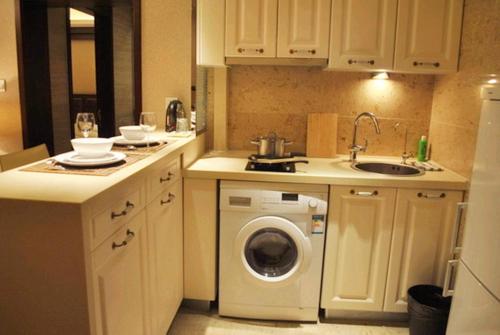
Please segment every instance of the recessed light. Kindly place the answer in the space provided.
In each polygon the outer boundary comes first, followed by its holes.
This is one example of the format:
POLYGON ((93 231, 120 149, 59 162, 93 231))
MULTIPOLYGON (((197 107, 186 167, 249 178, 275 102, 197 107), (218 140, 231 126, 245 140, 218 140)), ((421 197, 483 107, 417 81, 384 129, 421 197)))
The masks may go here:
POLYGON ((497 84, 498 82, 499 81, 495 78, 491 78, 493 79, 490 79, 486 82, 489 84, 497 84))
POLYGON ((372 75, 372 79, 382 80, 386 80, 389 79, 389 74, 386 72, 379 72, 377 73, 373 73, 372 75))

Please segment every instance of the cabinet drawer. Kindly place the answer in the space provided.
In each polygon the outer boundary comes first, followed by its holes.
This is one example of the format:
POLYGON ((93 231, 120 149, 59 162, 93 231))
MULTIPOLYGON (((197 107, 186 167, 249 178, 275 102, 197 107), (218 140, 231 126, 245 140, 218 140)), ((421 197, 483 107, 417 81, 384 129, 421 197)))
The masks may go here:
POLYGON ((148 201, 150 201, 155 198, 155 197, 175 183, 181 176, 181 167, 180 158, 179 157, 165 162, 161 162, 154 166, 151 170, 148 177, 148 201))
POLYGON ((182 199, 182 184, 179 180, 169 187, 151 202, 147 205, 148 218, 154 218, 159 217, 164 215, 173 208, 177 206, 181 205, 182 199))
POLYGON ((114 232, 118 229, 144 207, 145 203, 144 190, 144 186, 139 186, 126 195, 113 202, 110 206, 100 212, 100 213, 93 217, 91 226, 92 248, 93 249, 101 243, 114 232))
POLYGON ((92 252, 92 256, 94 269, 100 268, 112 256, 126 250, 128 246, 132 245, 136 241, 137 233, 142 229, 142 225, 145 223, 146 219, 145 211, 143 210, 125 224, 116 232, 110 236, 97 248, 92 252))

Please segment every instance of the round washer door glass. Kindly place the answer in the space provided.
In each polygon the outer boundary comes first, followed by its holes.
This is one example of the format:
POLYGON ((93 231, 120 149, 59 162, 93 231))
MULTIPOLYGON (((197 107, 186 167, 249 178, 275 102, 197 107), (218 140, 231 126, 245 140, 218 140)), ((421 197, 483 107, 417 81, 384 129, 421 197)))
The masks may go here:
POLYGON ((297 247, 293 239, 284 231, 274 228, 263 228, 253 233, 248 239, 246 243, 244 252, 247 263, 256 273, 266 277, 279 277, 287 273, 292 270, 297 261, 298 255, 297 247))

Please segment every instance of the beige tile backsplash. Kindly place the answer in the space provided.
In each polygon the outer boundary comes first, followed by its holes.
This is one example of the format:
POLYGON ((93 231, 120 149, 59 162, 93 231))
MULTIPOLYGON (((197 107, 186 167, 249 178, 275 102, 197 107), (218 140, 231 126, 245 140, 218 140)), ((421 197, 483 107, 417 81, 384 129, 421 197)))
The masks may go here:
POLYGON ((390 80, 383 81, 370 79, 370 73, 329 72, 318 68, 304 67, 244 66, 234 66, 229 70, 228 133, 229 149, 240 150, 253 150, 254 146, 249 143, 250 139, 273 131, 295 142, 290 148, 293 151, 304 151, 306 140, 307 112, 333 112, 339 114, 339 121, 337 139, 339 153, 348 153, 347 147, 352 139, 353 122, 356 115, 362 112, 370 111, 376 114, 380 121, 381 135, 376 134, 372 125, 363 120, 359 134, 359 140, 368 139, 369 145, 367 154, 378 155, 400 155, 404 146, 404 133, 408 128, 408 149, 415 151, 419 136, 428 135, 434 83, 434 76, 392 74, 390 80))
POLYGON ((481 107, 480 92, 481 85, 485 83, 488 74, 500 75, 500 0, 465 0, 460 63, 458 73, 437 77, 434 94, 430 127, 430 139, 433 146, 433 158, 445 166, 467 177, 471 175, 481 107))

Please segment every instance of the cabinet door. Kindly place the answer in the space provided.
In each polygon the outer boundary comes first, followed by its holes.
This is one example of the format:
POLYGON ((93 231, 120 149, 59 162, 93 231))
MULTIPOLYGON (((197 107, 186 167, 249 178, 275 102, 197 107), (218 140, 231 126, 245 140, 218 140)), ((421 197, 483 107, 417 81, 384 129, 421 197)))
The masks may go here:
POLYGON ((279 0, 278 21, 278 42, 277 53, 278 57, 295 58, 328 58, 331 4, 331 0, 279 0))
POLYGON ((96 316, 97 334, 102 335, 128 334, 132 335, 141 334, 150 334, 150 327, 148 303, 148 294, 147 241, 144 211, 140 211, 130 222, 104 242, 92 254, 94 272, 95 308, 96 316))
POLYGON ((332 22, 330 56, 329 67, 336 69, 364 70, 385 69, 392 69, 393 65, 394 44, 396 24, 397 0, 333 0, 332 9, 332 22))
POLYGON ((149 239, 151 287, 152 296, 151 300, 152 304, 153 334, 158 335, 166 333, 180 305, 183 295, 183 243, 182 220, 182 181, 177 182, 160 195, 147 206, 149 239))
POLYGON ((276 57, 276 39, 277 17, 278 0, 226 0, 226 57, 276 57))
POLYGON ((457 202, 462 201, 462 192, 456 191, 442 191, 416 190, 411 189, 407 190, 398 190, 390 257, 387 286, 384 307, 384 311, 395 312, 407 312, 407 289, 417 284, 434 284, 442 287, 446 265, 449 255, 451 232, 454 221, 457 202))
POLYGON ((321 307, 327 309, 382 311, 387 272, 395 197, 396 193, 395 189, 359 187, 333 186, 331 190, 326 245, 321 307))
POLYGON ((398 71, 421 73, 444 73, 457 71, 462 22, 463 0, 399 0, 394 69, 398 71))

